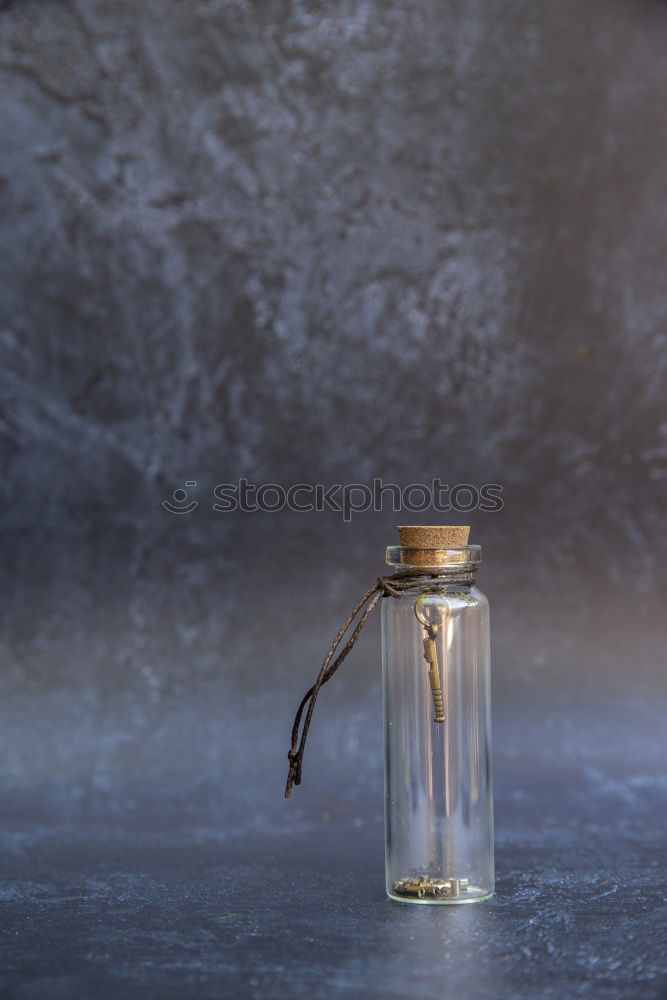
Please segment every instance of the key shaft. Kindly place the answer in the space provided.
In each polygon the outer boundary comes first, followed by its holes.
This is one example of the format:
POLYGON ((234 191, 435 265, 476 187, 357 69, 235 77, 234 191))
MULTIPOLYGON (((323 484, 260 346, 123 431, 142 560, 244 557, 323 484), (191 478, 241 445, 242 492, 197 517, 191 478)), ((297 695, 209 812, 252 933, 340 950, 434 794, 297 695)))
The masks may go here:
POLYGON ((436 640, 438 629, 438 625, 426 625, 426 636, 423 641, 424 657, 429 666, 429 678, 434 708, 434 722, 439 723, 445 723, 443 696, 441 686, 436 640))

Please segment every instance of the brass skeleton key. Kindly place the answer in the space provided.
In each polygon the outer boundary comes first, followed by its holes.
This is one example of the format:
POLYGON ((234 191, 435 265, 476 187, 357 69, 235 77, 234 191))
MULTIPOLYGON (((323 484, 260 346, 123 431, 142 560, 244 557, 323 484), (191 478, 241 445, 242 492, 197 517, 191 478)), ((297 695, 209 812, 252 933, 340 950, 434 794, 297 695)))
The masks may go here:
POLYGON ((444 723, 445 718, 436 643, 438 624, 429 624, 425 626, 427 634, 423 641, 425 659, 429 665, 429 678, 435 714, 434 719, 435 723, 444 723))
MULTIPOLYGON (((416 617, 425 630, 426 635, 423 641, 424 657, 429 667, 429 678, 434 708, 434 723, 445 723, 444 705, 436 641, 440 625, 424 615, 422 605, 433 596, 433 592, 426 592, 417 599, 414 609, 416 617)), ((442 616, 442 620, 446 623, 450 616, 450 609, 446 603, 436 605, 442 616)))

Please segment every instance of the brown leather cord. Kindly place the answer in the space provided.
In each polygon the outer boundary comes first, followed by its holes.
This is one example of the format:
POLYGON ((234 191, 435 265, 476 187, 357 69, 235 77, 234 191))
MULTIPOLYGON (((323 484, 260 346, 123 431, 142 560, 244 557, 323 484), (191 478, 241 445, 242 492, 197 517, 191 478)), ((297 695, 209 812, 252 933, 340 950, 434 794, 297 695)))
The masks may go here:
POLYGON ((291 747, 288 753, 289 769, 284 797, 290 798, 293 785, 301 783, 303 757, 308 733, 316 701, 321 687, 331 678, 353 648, 366 621, 381 598, 386 597, 398 598, 405 591, 420 585, 437 581, 450 582, 452 577, 451 567, 449 572, 437 571, 402 571, 387 577, 378 577, 375 586, 369 589, 356 603, 339 630, 325 657, 314 685, 305 694, 296 712, 291 737, 291 747), (357 617, 353 630, 339 654, 333 659, 340 644, 357 617), (308 707, 302 729, 301 720, 306 703, 308 707))

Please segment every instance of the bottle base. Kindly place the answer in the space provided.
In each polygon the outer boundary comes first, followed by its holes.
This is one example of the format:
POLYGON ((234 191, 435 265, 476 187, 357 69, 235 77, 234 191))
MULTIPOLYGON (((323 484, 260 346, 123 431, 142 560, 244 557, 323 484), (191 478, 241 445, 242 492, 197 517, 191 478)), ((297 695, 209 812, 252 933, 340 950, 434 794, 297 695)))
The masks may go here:
POLYGON ((392 886, 387 888, 387 894, 389 898, 396 901, 422 904, 451 905, 479 902, 489 899, 493 896, 495 890, 473 885, 465 878, 443 877, 434 877, 427 874, 395 881, 392 886))

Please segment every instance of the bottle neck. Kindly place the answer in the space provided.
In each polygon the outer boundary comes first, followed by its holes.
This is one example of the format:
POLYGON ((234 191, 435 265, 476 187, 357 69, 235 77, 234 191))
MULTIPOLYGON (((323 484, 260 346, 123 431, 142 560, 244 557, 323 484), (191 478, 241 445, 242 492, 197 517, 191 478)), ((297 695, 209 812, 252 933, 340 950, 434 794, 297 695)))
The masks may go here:
POLYGON ((386 549, 385 560, 395 573, 426 577, 426 581, 417 580, 415 586, 425 588, 432 586, 445 587, 450 585, 465 586, 472 586, 475 581, 476 571, 481 562, 481 547, 477 545, 464 545, 445 548, 419 548, 408 546, 390 546, 386 549), (432 578, 429 584, 428 576, 432 578))
POLYGON ((414 589, 428 590, 437 587, 438 589, 453 586, 459 587, 463 586, 470 587, 476 583, 477 566, 469 566, 444 565, 435 566, 413 565, 392 562, 388 563, 394 574, 410 576, 415 575, 423 575, 425 579, 415 582, 414 589))

